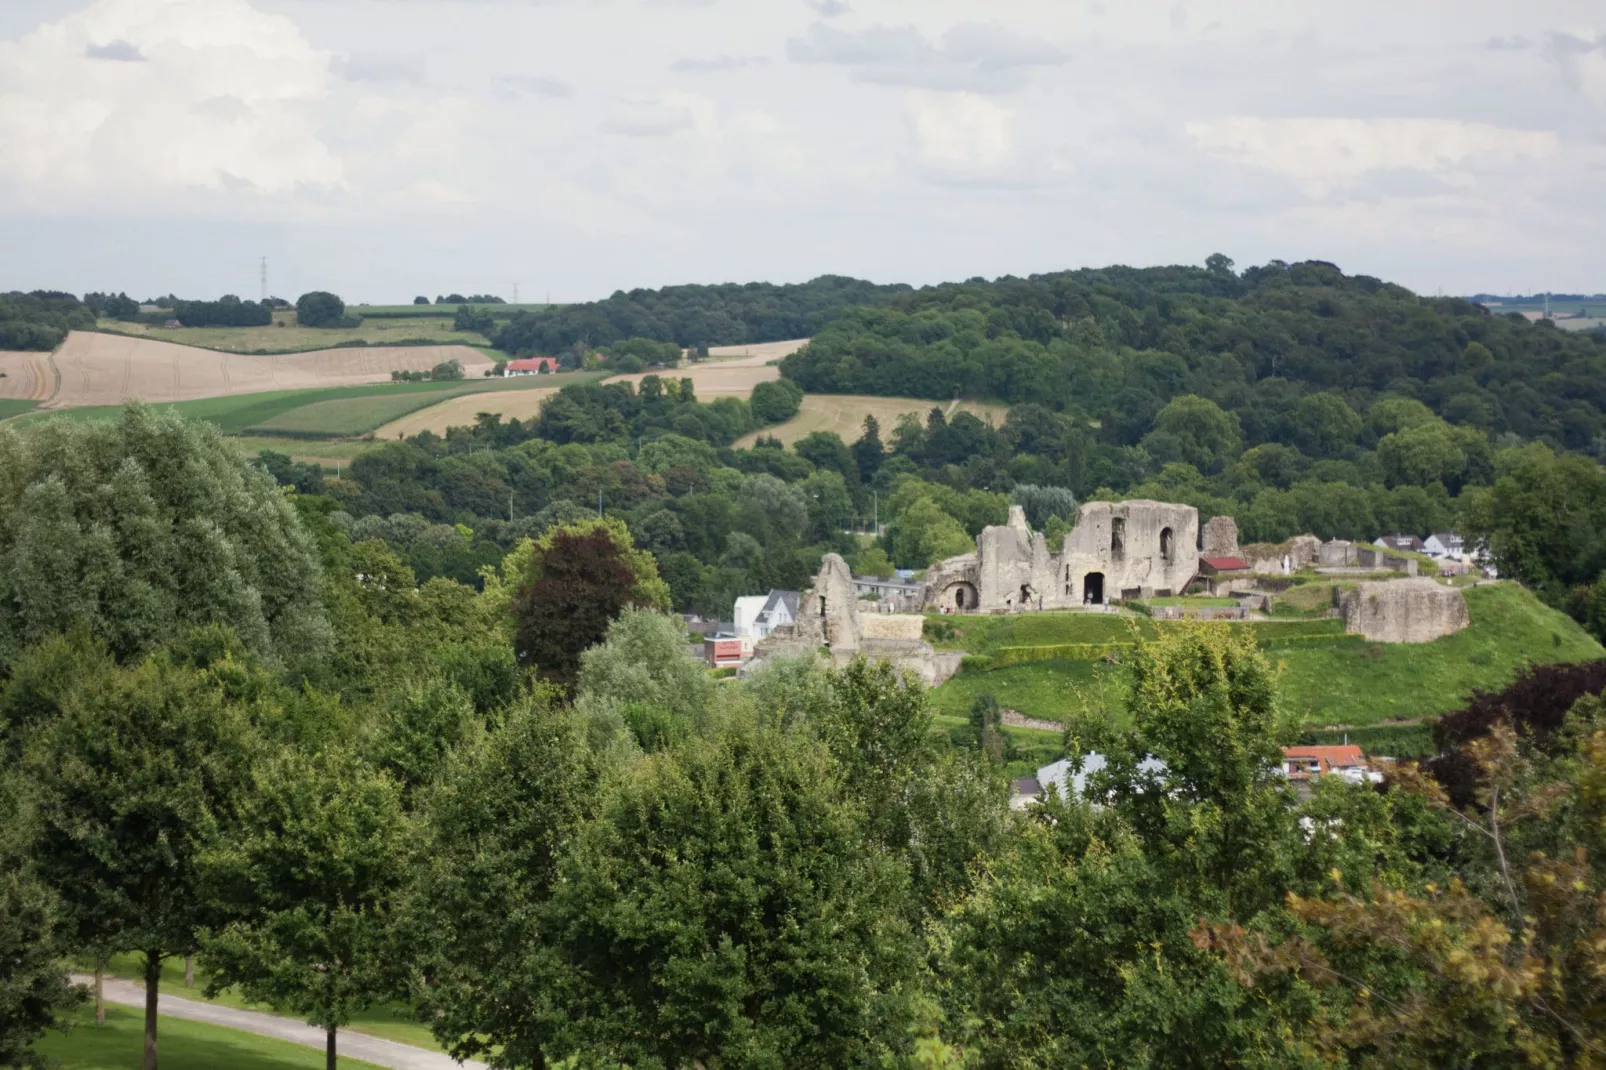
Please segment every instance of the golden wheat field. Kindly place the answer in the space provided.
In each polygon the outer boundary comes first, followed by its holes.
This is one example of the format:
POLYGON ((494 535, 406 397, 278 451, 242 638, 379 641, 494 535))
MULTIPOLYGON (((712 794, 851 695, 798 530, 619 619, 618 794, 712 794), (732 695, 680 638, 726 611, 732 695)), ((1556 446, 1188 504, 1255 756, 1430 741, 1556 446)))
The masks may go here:
POLYGON ((454 357, 462 363, 468 378, 478 377, 493 363, 480 351, 467 346, 376 347, 339 349, 277 356, 252 356, 223 353, 152 340, 74 331, 53 357, 60 386, 42 407, 54 409, 117 404, 129 399, 161 403, 274 391, 388 382, 392 371, 425 371, 454 357))
POLYGON ((885 442, 902 414, 912 413, 923 421, 933 407, 941 408, 950 417, 960 411, 970 412, 996 426, 1001 424, 1008 410, 1006 405, 967 401, 945 402, 908 398, 896 398, 856 395, 805 395, 798 415, 785 423, 745 436, 734 443, 738 447, 750 447, 759 436, 773 436, 789 446, 806 435, 816 431, 834 432, 850 444, 862 437, 864 418, 874 414, 880 427, 880 434, 885 442))
POLYGON ((4 377, 0 377, 0 399, 43 401, 49 397, 55 388, 55 376, 50 364, 50 354, 38 352, 0 352, 0 373, 4 373, 4 377))
POLYGON ((477 414, 482 412, 499 414, 505 422, 512 419, 528 420, 539 415, 541 404, 549 397, 557 393, 561 386, 460 395, 393 421, 373 433, 380 440, 404 438, 430 431, 443 436, 449 427, 474 425, 477 414))

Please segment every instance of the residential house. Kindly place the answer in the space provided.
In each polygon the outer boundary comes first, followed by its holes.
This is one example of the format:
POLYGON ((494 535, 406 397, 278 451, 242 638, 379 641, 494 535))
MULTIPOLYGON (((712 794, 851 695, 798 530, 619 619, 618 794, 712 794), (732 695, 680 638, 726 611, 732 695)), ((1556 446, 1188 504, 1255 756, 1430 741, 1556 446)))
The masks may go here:
MULTIPOLYGON (((1101 753, 1093 752, 1082 757, 1079 769, 1074 768, 1075 764, 1072 759, 1062 759, 1038 769, 1036 777, 1019 779, 1012 782, 1011 809, 1022 809, 1034 803, 1052 786, 1062 798, 1081 797, 1085 791, 1088 776, 1107 768, 1107 759, 1101 753)), ((1160 776, 1167 772, 1166 764, 1150 756, 1140 763, 1139 772, 1160 776)))
POLYGON ((1351 783, 1377 783, 1382 781, 1382 774, 1376 770, 1358 745, 1338 745, 1284 747, 1282 772, 1296 787, 1306 791, 1323 776, 1335 776, 1351 783))
POLYGON ((1374 540, 1374 544, 1395 552, 1402 552, 1425 553, 1423 540, 1413 535, 1396 534, 1389 536, 1383 536, 1374 540))
POLYGON ((1431 533, 1423 543, 1423 552, 1430 556, 1437 558, 1452 557, 1460 560, 1464 554, 1464 542, 1461 536, 1452 532, 1431 533))
POLYGON ((513 360, 506 363, 503 372, 503 377, 511 377, 538 374, 554 374, 560 370, 558 359, 553 357, 534 357, 513 360))
POLYGON ((756 644, 766 638, 777 628, 796 623, 800 596, 798 592, 792 591, 771 590, 766 596, 747 596, 736 599, 733 611, 734 634, 741 640, 745 653, 750 656, 756 644))
POLYGON ((884 578, 854 575, 852 579, 859 597, 873 596, 882 603, 889 603, 912 612, 918 612, 924 597, 925 589, 923 582, 896 577, 884 578))

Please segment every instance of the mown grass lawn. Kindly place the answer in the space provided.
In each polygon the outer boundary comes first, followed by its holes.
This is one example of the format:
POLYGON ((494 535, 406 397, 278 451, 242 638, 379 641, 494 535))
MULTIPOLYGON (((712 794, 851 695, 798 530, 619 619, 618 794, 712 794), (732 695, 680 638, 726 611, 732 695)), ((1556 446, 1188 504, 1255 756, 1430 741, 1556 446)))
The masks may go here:
MULTIPOLYGON (((207 1024, 162 1017, 158 1024, 158 1053, 161 1070, 324 1070, 326 1057, 321 1050, 207 1024)), ((136 1070, 141 1064, 143 1045, 143 1013, 137 1009, 107 1005, 105 1026, 95 1025, 92 1011, 81 1012, 67 1034, 50 1034, 36 1045, 36 1051, 62 1070, 136 1070)), ((373 1068, 373 1064, 343 1057, 338 1060, 340 1067, 373 1068)))

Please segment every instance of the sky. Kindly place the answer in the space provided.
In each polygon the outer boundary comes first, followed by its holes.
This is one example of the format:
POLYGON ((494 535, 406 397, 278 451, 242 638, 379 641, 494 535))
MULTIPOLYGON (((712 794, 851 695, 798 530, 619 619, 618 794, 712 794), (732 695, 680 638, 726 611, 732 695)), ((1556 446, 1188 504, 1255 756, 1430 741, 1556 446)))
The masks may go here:
POLYGON ((72 0, 5 0, 0 5, 0 288, 257 297, 262 256, 276 296, 329 288, 352 302, 391 303, 456 291, 565 302, 601 298, 616 290, 694 282, 801 281, 826 273, 917 284, 1108 265, 1199 264, 1218 251, 1245 265, 1317 258, 1431 293, 1606 291, 1606 4, 1598 0, 1304 0, 72 0))

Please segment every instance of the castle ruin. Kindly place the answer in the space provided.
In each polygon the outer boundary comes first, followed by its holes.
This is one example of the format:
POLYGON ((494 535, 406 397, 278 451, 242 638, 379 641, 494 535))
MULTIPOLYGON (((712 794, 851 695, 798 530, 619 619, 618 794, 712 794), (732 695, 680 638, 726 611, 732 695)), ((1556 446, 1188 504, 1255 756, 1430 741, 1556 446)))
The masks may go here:
POLYGON ((1343 597, 1342 608, 1347 634, 1356 634, 1378 643, 1426 643, 1462 630, 1471 623, 1465 598, 1461 590, 1441 585, 1426 577, 1390 581, 1361 583, 1343 597))
POLYGON ((1097 502, 1080 505, 1075 526, 1057 549, 1050 547, 1044 534, 1031 531, 1021 506, 1011 506, 1007 525, 985 527, 977 541, 977 552, 946 559, 927 572, 924 609, 995 612, 1055 609, 1104 604, 1110 601, 1180 594, 1197 574, 1199 525, 1196 507, 1143 500, 1116 503, 1097 502))

